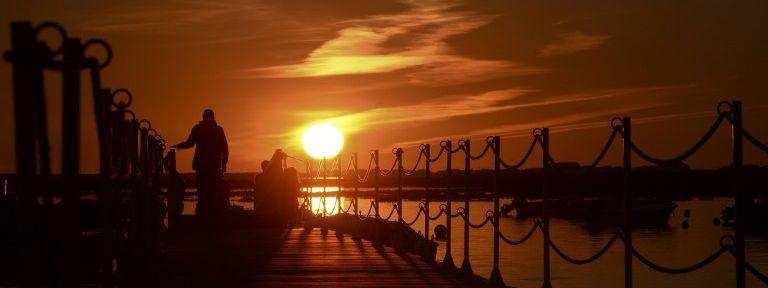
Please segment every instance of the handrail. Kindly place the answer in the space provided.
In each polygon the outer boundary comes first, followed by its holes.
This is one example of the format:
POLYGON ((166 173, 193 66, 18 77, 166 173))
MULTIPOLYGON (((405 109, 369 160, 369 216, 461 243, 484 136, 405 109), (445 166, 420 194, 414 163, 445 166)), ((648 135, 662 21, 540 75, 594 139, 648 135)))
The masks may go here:
MULTIPOLYGON (((631 221, 633 197, 629 188, 632 172, 631 157, 632 153, 652 163, 659 164, 679 163, 698 152, 712 137, 725 118, 732 124, 734 147, 734 167, 741 167, 740 139, 745 139, 762 150, 768 150, 765 145, 741 127, 740 102, 725 102, 718 107, 718 117, 707 132, 689 149, 676 157, 668 159, 658 159, 650 156, 637 147, 631 137, 631 118, 613 118, 610 123, 611 133, 594 160, 585 168, 574 174, 565 173, 549 152, 549 128, 534 129, 533 138, 530 145, 519 162, 513 165, 506 163, 501 156, 500 138, 496 136, 486 137, 486 146, 477 154, 471 154, 470 139, 460 139, 456 149, 452 148, 451 141, 440 141, 440 150, 434 158, 429 153, 429 144, 419 145, 419 154, 412 168, 403 168, 403 150, 399 148, 393 149, 394 160, 389 170, 378 170, 377 149, 372 155, 366 175, 371 171, 375 161, 379 177, 397 173, 397 201, 385 218, 378 214, 378 195, 373 200, 366 215, 358 215, 359 219, 370 219, 376 206, 375 218, 379 221, 389 221, 397 211, 398 217, 395 222, 413 227, 424 214, 425 230, 429 229, 428 221, 436 220, 445 214, 449 240, 452 233, 451 218, 459 218, 464 222, 463 239, 464 260, 460 268, 461 273, 473 274, 469 258, 469 230, 481 228, 493 223, 494 231, 494 267, 489 280, 495 285, 504 285, 498 267, 498 240, 513 246, 525 243, 538 231, 542 232, 545 248, 544 255, 545 271, 543 287, 550 287, 549 249, 567 262, 577 265, 589 264, 601 258, 620 239, 624 244, 625 287, 632 287, 632 257, 654 270, 664 273, 677 274, 692 272, 706 266, 728 252, 737 257, 737 271, 748 271, 767 284, 768 277, 744 260, 739 251, 743 246, 743 228, 736 227, 736 237, 726 236, 722 239, 720 249, 709 255, 705 259, 681 268, 666 267, 642 255, 632 243, 631 221), (570 178, 579 177, 590 173, 600 165, 619 136, 623 142, 624 156, 623 168, 624 176, 625 226, 616 232, 595 253, 584 258, 576 258, 563 251, 549 235, 549 213, 546 208, 549 200, 546 195, 549 168, 570 178), (536 219, 532 227, 519 239, 511 239, 500 231, 501 214, 497 205, 500 197, 499 174, 518 169, 528 161, 536 147, 542 148, 543 198, 544 211, 541 219, 536 219), (487 211, 482 222, 473 223, 469 217, 471 182, 471 162, 485 156, 491 150, 494 157, 494 210, 487 211), (429 215, 429 178, 432 172, 429 165, 447 155, 446 177, 453 177, 452 155, 463 151, 464 165, 463 169, 464 189, 463 197, 451 192, 456 188, 447 187, 448 197, 435 216, 429 215), (420 165, 422 158, 426 159, 425 172, 425 202, 419 202, 419 207, 414 219, 407 221, 402 219, 402 195, 403 175, 413 175, 420 165), (464 206, 457 207, 455 213, 449 210, 453 200, 464 202, 464 206), (723 240, 729 238, 734 239, 733 244, 724 244, 723 240), (731 111, 719 111, 726 106, 730 107, 731 111)), ((450 251, 446 251, 444 262, 446 268, 455 269, 450 251)), ((743 288, 743 278, 737 272, 737 287, 743 288)), ((427 236, 429 231, 424 231, 424 241, 431 241, 427 236)), ((380 187, 376 180, 375 192, 380 187)))

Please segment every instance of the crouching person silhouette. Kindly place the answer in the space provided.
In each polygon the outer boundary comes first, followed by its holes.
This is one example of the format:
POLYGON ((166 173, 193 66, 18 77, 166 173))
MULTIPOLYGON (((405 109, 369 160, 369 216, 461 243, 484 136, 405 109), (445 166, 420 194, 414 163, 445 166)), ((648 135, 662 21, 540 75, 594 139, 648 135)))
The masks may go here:
POLYGON ((228 196, 223 181, 223 174, 226 170, 228 159, 228 145, 224 131, 215 121, 213 110, 207 109, 203 112, 203 118, 191 131, 187 140, 171 147, 178 149, 186 149, 195 146, 195 153, 193 159, 193 168, 196 172, 196 180, 198 197, 197 216, 207 225, 211 225, 222 215, 229 205, 228 196))

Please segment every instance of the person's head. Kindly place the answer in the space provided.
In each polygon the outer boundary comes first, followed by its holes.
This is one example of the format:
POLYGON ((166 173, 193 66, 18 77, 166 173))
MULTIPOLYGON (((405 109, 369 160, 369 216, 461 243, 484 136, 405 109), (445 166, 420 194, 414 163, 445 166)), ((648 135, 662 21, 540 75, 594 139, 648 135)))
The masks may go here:
POLYGON ((214 111, 210 109, 205 109, 203 113, 203 121, 213 121, 214 119, 214 111))
POLYGON ((262 171, 266 171, 270 163, 270 161, 266 160, 265 160, 261 162, 261 165, 262 171))

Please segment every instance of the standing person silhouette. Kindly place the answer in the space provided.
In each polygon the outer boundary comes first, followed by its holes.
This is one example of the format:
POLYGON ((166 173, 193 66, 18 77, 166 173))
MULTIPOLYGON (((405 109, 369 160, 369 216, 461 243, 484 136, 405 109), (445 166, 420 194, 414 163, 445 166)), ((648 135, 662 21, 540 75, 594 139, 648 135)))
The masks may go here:
POLYGON ((210 224, 225 209, 228 204, 222 179, 227 167, 228 157, 228 143, 223 129, 215 122, 213 109, 206 109, 203 113, 203 119, 197 124, 192 129, 187 140, 171 147, 179 149, 186 149, 195 146, 196 148, 193 160, 193 168, 196 172, 196 177, 198 197, 198 205, 196 213, 206 224, 210 224))

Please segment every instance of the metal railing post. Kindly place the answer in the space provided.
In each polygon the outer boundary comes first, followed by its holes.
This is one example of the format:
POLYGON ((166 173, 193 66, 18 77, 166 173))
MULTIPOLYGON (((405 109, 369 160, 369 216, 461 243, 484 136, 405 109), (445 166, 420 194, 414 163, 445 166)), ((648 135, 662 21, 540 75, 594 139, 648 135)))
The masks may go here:
POLYGON ((500 234, 499 225, 500 223, 499 200, 501 192, 500 181, 500 139, 499 135, 492 138, 492 142, 494 153, 494 195, 493 218, 494 233, 493 238, 493 269, 491 273, 490 280, 491 284, 498 286, 505 286, 503 280, 499 267, 499 232, 500 234))
MULTIPOLYGON (((114 285, 114 279, 112 271, 114 255, 114 225, 113 192, 114 186, 111 178, 112 172, 111 150, 108 130, 110 126, 108 114, 109 106, 107 99, 111 99, 112 92, 109 88, 98 89, 99 95, 94 95, 97 114, 103 115, 100 119, 97 117, 98 122, 103 122, 100 127, 103 129, 102 145, 100 145, 100 182, 99 200, 102 206, 102 256, 100 265, 102 274, 102 286, 110 286, 114 285), (99 114, 98 110, 102 110, 99 114)), ((144 192, 148 193, 148 189, 144 192)))
MULTIPOLYGON (((336 199, 336 205, 338 205, 338 215, 344 214, 343 207, 341 202, 342 184, 342 177, 343 173, 342 168, 342 161, 341 152, 336 156, 338 172, 337 177, 337 185, 338 187, 335 199, 336 199)), ((343 231, 337 227, 335 230, 335 235, 338 237, 343 237, 343 231)))
POLYGON ((79 38, 65 38, 63 45, 63 56, 64 68, 62 72, 62 135, 62 169, 63 185, 62 190, 63 226, 61 230, 62 241, 61 246, 62 257, 59 261, 60 279, 59 285, 63 287, 71 287, 76 285, 77 271, 73 268, 78 266, 76 260, 77 240, 81 233, 77 223, 77 210, 79 199, 80 143, 80 112, 81 68, 83 60, 83 49, 79 38))
POLYGON ((447 140, 445 145, 446 153, 446 176, 447 182, 446 192, 446 226, 447 230, 446 241, 446 250, 443 262, 443 267, 448 270, 453 271, 456 269, 451 250, 452 250, 452 226, 451 224, 452 220, 451 216, 452 206, 452 202, 451 198, 452 194, 452 183, 451 185, 452 177, 452 141, 447 140))
POLYGON ((631 134, 631 117, 622 117, 623 149, 624 199, 624 217, 623 230, 625 247, 624 248, 624 270, 625 288, 631 288, 633 285, 632 257, 631 251, 632 247, 632 206, 633 198, 631 186, 631 175, 632 169, 631 164, 632 154, 631 145, 632 147, 631 134))
POLYGON ((430 175, 430 166, 431 148, 430 144, 425 144, 424 149, 421 153, 424 153, 424 157, 426 158, 425 163, 425 204, 424 211, 425 215, 424 230, 424 234, 425 240, 429 240, 429 236, 430 234, 429 230, 430 204, 430 189, 429 185, 430 175))
POLYGON ((42 67, 37 67, 34 50, 36 46, 34 27, 28 22, 11 22, 11 41, 12 51, 5 56, 13 65, 14 123, 16 164, 18 183, 16 187, 20 206, 18 220, 19 220, 20 246, 18 255, 19 275, 19 282, 21 286, 33 287, 40 285, 40 250, 37 246, 37 239, 35 232, 36 213, 35 176, 37 169, 37 159, 35 151, 34 116, 32 112, 34 108, 33 94, 35 89, 33 79, 37 73, 42 74, 42 67))
POLYGON ((736 287, 741 288, 746 287, 745 259, 746 257, 744 236, 746 225, 747 208, 749 201, 752 201, 751 197, 745 197, 747 196, 741 188, 741 171, 743 163, 743 148, 742 125, 742 103, 739 101, 733 101, 731 106, 732 120, 732 147, 734 187, 735 198, 734 205, 735 218, 734 229, 734 252, 736 259, 736 287))
POLYGON ((397 147, 395 151, 397 164, 396 165, 398 170, 397 177, 397 203, 398 223, 402 223, 403 219, 402 210, 402 188, 403 184, 402 181, 403 171, 402 158, 403 150, 397 147))
POLYGON ((323 156, 322 163, 322 176, 323 180, 322 201, 321 200, 323 209, 321 220, 321 233, 323 236, 327 235, 327 218, 326 220, 327 214, 327 186, 327 159, 323 156))
POLYGON ((374 180, 374 205, 375 219, 380 219, 381 217, 379 213, 379 198, 380 174, 379 151, 378 149, 373 150, 373 154, 375 167, 374 180))
POLYGON ((353 155, 354 163, 354 168, 353 189, 353 194, 354 192, 353 199, 353 203, 355 211, 355 215, 359 217, 358 194, 358 185, 359 187, 358 179, 357 174, 358 176, 358 154, 356 151, 353 155))
POLYGON ((461 271, 467 275, 473 275, 473 273, 469 257, 469 237, 470 199, 471 195, 470 191, 471 187, 470 181, 471 157, 470 158, 471 150, 471 146, 470 139, 465 139, 464 142, 465 157, 464 186, 464 209, 463 252, 463 261, 461 267, 461 271))
POLYGON ((541 143, 543 159, 542 166, 542 228, 544 236, 543 247, 544 280, 542 286, 544 288, 548 288, 552 287, 551 282, 550 244, 549 243, 550 235, 549 202, 550 178, 551 160, 550 162, 549 132, 549 128, 541 128, 541 143))
POLYGON ((337 157, 338 178, 337 181, 338 190, 336 196, 336 203, 338 203, 339 210, 339 214, 343 213, 342 208, 341 200, 342 186, 342 179, 343 175, 342 166, 342 158, 340 153, 337 157))

